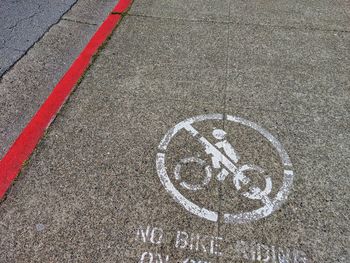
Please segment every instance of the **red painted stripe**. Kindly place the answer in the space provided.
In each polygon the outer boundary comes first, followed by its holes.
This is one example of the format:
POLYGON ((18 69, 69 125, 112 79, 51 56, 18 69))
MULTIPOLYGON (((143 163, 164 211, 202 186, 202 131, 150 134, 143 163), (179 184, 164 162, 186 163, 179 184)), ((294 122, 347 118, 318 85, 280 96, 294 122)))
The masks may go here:
MULTIPOLYGON (((4 196, 7 190, 20 171, 24 163, 30 156, 46 130, 62 106, 69 96, 82 75, 90 64, 92 56, 96 53, 98 49, 112 32, 112 31, 121 19, 121 15, 117 14, 110 14, 105 20, 92 37, 87 45, 55 87, 49 96, 36 113, 21 133, 14 143, 0 162, 0 199, 4 196)), ((129 0, 120 0, 112 12, 121 13, 127 10, 132 1, 129 0)))
POLYGON ((115 7, 112 12, 117 13, 124 13, 130 6, 132 2, 132 0, 123 0, 119 1, 117 5, 115 7))

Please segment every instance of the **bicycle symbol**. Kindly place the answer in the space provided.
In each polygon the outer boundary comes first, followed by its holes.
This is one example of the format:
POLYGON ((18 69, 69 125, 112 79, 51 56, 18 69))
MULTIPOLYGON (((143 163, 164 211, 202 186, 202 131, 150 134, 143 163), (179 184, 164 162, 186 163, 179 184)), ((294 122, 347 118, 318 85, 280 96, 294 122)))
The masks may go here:
POLYGON ((280 143, 267 131, 256 124, 247 120, 241 118, 228 115, 225 120, 235 122, 253 129, 257 131, 267 139, 274 147, 277 151, 284 167, 283 174, 283 183, 274 199, 270 196, 273 186, 271 177, 262 167, 252 164, 244 164, 239 167, 240 156, 226 138, 227 133, 222 129, 213 129, 212 136, 218 141, 214 144, 210 143, 193 125, 195 122, 199 122, 211 120, 224 120, 224 115, 220 114, 212 114, 193 117, 179 123, 166 134, 158 147, 160 151, 157 155, 157 171, 163 185, 176 201, 193 214, 212 221, 218 221, 218 212, 202 208, 195 204, 178 191, 172 183, 167 173, 165 165, 165 154, 168 145, 173 137, 181 130, 185 130, 197 141, 203 146, 205 153, 211 158, 211 163, 208 163, 204 160, 194 156, 182 158, 175 166, 174 173, 174 177, 179 183, 182 188, 192 192, 200 191, 209 185, 213 177, 213 171, 219 170, 215 177, 220 182, 224 182, 229 178, 232 183, 234 188, 245 198, 253 200, 260 200, 263 206, 255 210, 251 211, 238 213, 224 214, 224 222, 229 223, 244 223, 262 218, 267 216, 280 207, 282 203, 287 197, 287 195, 292 185, 293 178, 292 165, 288 155, 280 143), (183 166, 187 164, 194 164, 204 168, 204 173, 199 183, 192 183, 187 181, 182 178, 182 174, 183 166), (264 177, 264 186, 260 187, 251 179, 252 174, 264 177))
MULTIPOLYGON (((237 191, 241 190, 242 185, 248 185, 252 180, 244 174, 249 171, 254 171, 261 174, 265 171, 260 167, 255 165, 245 164, 238 168, 235 164, 239 161, 239 157, 230 143, 225 138, 226 132, 221 129, 215 129, 213 132, 213 136, 220 141, 213 146, 204 137, 201 142, 206 146, 207 151, 212 157, 212 168, 210 165, 206 165, 205 161, 196 157, 190 157, 181 159, 179 163, 176 166, 174 171, 175 179, 179 181, 181 186, 186 189, 192 191, 202 190, 211 181, 213 168, 222 170, 216 175, 217 181, 223 182, 230 173, 232 174, 232 182, 237 191), (181 180, 181 169, 183 165, 189 163, 195 163, 201 166, 205 166, 205 175, 200 184, 192 184, 181 180), (218 148, 222 148, 225 152, 226 156, 219 151, 218 148), (225 168, 220 168, 222 163, 225 168)), ((272 182, 271 177, 267 176, 265 179, 265 187, 263 190, 257 186, 253 185, 249 187, 249 192, 242 193, 242 195, 250 199, 259 199, 265 204, 269 204, 270 200, 268 196, 272 189, 272 182)), ((192 129, 195 129, 191 126, 192 129)))

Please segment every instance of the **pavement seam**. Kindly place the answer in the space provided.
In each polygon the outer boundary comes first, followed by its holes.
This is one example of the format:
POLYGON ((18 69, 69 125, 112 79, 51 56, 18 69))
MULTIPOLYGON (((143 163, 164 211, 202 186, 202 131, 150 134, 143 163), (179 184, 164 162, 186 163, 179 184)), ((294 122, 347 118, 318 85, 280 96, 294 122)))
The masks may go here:
POLYGON ((220 24, 224 24, 231 23, 228 21, 211 20, 207 19, 188 19, 181 17, 166 17, 150 15, 141 14, 127 13, 126 16, 135 17, 147 18, 151 18, 164 20, 183 21, 192 22, 213 23, 220 24))
POLYGON ((96 23, 91 23, 83 21, 77 20, 78 19, 73 19, 65 17, 63 18, 62 19, 62 20, 67 21, 73 22, 81 24, 94 26, 98 26, 98 24, 96 23))
MULTIPOLYGON (((251 109, 256 110, 273 113, 284 114, 288 114, 297 117, 315 117, 315 114, 324 113, 326 112, 315 112, 311 114, 306 114, 299 112, 294 112, 290 110, 277 110, 269 108, 260 107, 259 105, 243 105, 239 104, 239 105, 235 107, 239 107, 240 109, 247 110, 251 109)), ((215 103, 211 103, 206 101, 201 101, 202 105, 210 107, 216 105, 215 103)), ((171 101, 176 102, 184 102, 184 100, 179 98, 172 98, 171 101)), ((344 115, 340 113, 334 116, 338 117, 344 117, 344 115)), ((134 94, 131 92, 126 93, 131 96, 134 95, 136 96, 138 94, 134 94)), ((234 78, 234 80, 238 78, 240 76, 240 72, 234 78)), ((142 101, 143 98, 133 98, 133 99, 142 101)), ((228 115, 227 113, 223 115, 228 115)), ((190 100, 187 101, 190 102, 190 100)))
MULTIPOLYGON (((223 116, 222 129, 225 130, 225 122, 227 118, 227 112, 226 114, 227 108, 227 103, 226 105, 227 95, 228 85, 230 69, 230 39, 230 23, 227 23, 227 31, 226 52, 226 60, 225 62, 226 66, 225 72, 226 70, 225 79, 225 84, 223 98, 223 104, 224 102, 223 109, 223 116)), ((219 207, 218 211, 219 217, 220 218, 222 213, 222 201, 223 197, 222 188, 222 184, 219 184, 219 207)), ((218 231, 217 236, 220 237, 221 235, 221 227, 222 223, 220 219, 219 218, 218 223, 218 231)), ((231 2, 228 3, 229 16, 230 18, 231 2)), ((217 263, 221 262, 220 261, 219 255, 217 255, 216 260, 217 263)))
POLYGON ((3 78, 17 63, 20 60, 25 56, 28 54, 28 53, 37 43, 41 41, 48 32, 62 20, 64 15, 68 13, 78 1, 79 0, 77 0, 65 11, 67 12, 62 13, 62 15, 58 18, 56 22, 49 26, 43 34, 35 41, 34 41, 32 45, 28 47, 24 53, 16 60, 12 63, 12 65, 7 68, 0 76, 0 83, 2 83, 3 78))

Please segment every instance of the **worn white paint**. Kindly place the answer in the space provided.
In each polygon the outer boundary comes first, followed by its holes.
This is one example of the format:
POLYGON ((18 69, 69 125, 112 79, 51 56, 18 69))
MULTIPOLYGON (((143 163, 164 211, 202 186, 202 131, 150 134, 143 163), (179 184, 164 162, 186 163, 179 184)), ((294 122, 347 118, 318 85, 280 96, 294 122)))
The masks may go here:
POLYGON ((164 255, 157 253, 148 252, 144 252, 141 256, 139 263, 165 263, 169 262, 169 257, 168 255, 164 255))
POLYGON ((277 263, 306 263, 310 262, 305 252, 297 249, 294 249, 272 245, 262 244, 258 242, 254 241, 249 242, 249 241, 238 240, 234 242, 233 247, 235 255, 235 259, 242 259, 246 262, 254 262, 277 263))
MULTIPOLYGON (((169 244, 169 248, 171 247, 183 254, 201 254, 203 258, 200 259, 189 257, 177 262, 192 263, 211 263, 205 257, 231 257, 232 262, 240 261, 249 262, 284 263, 306 263, 310 262, 306 253, 298 248, 288 247, 275 244, 262 243, 258 240, 238 240, 224 239, 223 237, 212 235, 208 235, 208 233, 197 233, 184 230, 174 230, 164 231, 161 227, 157 227, 149 225, 145 226, 142 225, 137 228, 135 241, 151 245, 155 251, 159 251, 163 244, 169 244)), ((173 262, 173 260, 167 255, 146 251, 141 254, 139 262, 150 263, 173 262)))
POLYGON ((201 252, 210 255, 222 256, 221 248, 221 244, 223 240, 223 237, 205 235, 201 235, 197 233, 188 233, 184 231, 177 231, 175 244, 175 248, 179 249, 183 249, 191 251, 201 252))
MULTIPOLYGON (((204 151, 212 157, 214 168, 218 168, 219 161, 223 166, 222 171, 217 175, 217 179, 223 182, 229 174, 233 175, 233 184, 237 190, 241 190, 241 184, 248 184, 251 180, 243 174, 244 172, 254 170, 261 174, 265 171, 262 168, 251 164, 246 164, 238 167, 237 163, 239 156, 229 144, 225 141, 213 145, 196 130, 191 124, 197 122, 219 120, 225 120, 241 124, 257 131, 273 145, 277 152, 285 169, 283 175, 283 183, 277 194, 274 198, 268 197, 272 189, 272 179, 268 176, 265 177, 265 187, 262 189, 256 186, 249 187, 249 192, 241 194, 249 199, 255 199, 260 200, 263 206, 255 210, 241 213, 228 213, 223 215, 224 222, 229 223, 247 223, 247 222, 260 219, 269 215, 274 211, 278 209, 287 198, 288 193, 292 185, 294 175, 291 169, 292 165, 289 157, 282 145, 272 134, 258 125, 242 118, 228 115, 225 118, 223 114, 210 114, 208 115, 201 115, 187 119, 179 123, 169 130, 161 141, 158 147, 159 151, 156 162, 158 174, 163 185, 169 194, 188 211, 200 217, 213 221, 218 221, 218 212, 205 209, 200 207, 189 200, 180 193, 174 186, 169 178, 165 164, 165 154, 168 146, 173 137, 182 129, 186 130, 196 140, 204 147, 204 151), (234 156, 229 158, 220 152, 220 148, 224 148, 226 155, 234 156)), ((209 182, 212 177, 212 171, 207 166, 205 170, 206 174, 201 185, 195 185, 185 182, 181 182, 180 185, 187 190, 195 191, 203 189, 209 182)), ((193 157, 182 159, 176 166, 174 172, 176 181, 181 179, 181 166, 185 163, 194 162, 205 167, 205 162, 199 158, 193 157)), ((224 140, 225 131, 216 129, 213 135, 224 140)))
POLYGON ((149 225, 145 228, 144 228, 141 226, 138 228, 136 236, 136 240, 140 240, 145 243, 148 242, 152 243, 157 245, 162 243, 163 237, 163 232, 162 228, 152 227, 149 225))
POLYGON ((218 213, 213 211, 208 210, 205 208, 201 208, 197 205, 185 198, 174 186, 168 177, 165 165, 165 154, 163 153, 158 153, 157 156, 157 160, 156 165, 158 173, 159 176, 163 185, 168 193, 179 203, 187 210, 192 213, 198 216, 206 219, 212 221, 217 221, 218 219, 218 213))
POLYGON ((205 166, 205 176, 202 181, 201 184, 190 184, 181 180, 181 168, 183 164, 185 164, 193 162, 203 166, 205 165, 205 161, 195 157, 191 157, 187 158, 184 158, 179 161, 181 162, 177 164, 174 171, 175 179, 182 182, 180 182, 180 185, 186 189, 191 191, 195 191, 200 190, 210 182, 212 174, 212 170, 210 166, 209 165, 205 166))

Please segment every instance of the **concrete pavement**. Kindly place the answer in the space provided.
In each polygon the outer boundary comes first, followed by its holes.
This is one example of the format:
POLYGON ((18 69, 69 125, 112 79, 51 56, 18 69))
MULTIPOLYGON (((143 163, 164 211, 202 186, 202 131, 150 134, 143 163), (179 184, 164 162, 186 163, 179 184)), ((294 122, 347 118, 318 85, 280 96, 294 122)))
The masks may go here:
MULTIPOLYGON (((30 48, 25 56, 15 64, 7 74, 3 75, 0 84, 0 121, 0 157, 1 159, 27 124, 78 55, 115 4, 114 0, 103 1, 95 0, 87 1, 83 1, 78 1, 62 18, 57 24, 52 26, 34 46, 30 48)), ((19 45, 25 45, 23 39, 26 35, 19 30, 14 33, 19 45)), ((52 5, 46 8, 52 8, 52 12, 58 11, 52 5)), ((41 33, 41 30, 35 30, 35 34, 41 33)), ((0 32, 5 35, 6 31, 0 29, 0 32)), ((18 4, 15 10, 19 11, 18 4)), ((6 60, 6 55, 1 57, 6 60)), ((12 39, 8 36, 9 41, 12 39)))
POLYGON ((350 262, 349 197, 350 138, 349 109, 350 20, 347 6, 339 1, 269 1, 263 4, 259 1, 156 1, 135 0, 131 9, 100 52, 71 97, 62 109, 0 206, 0 262, 288 262, 350 262), (229 172, 223 181, 217 176, 223 169, 229 172), (227 133, 221 139, 213 134, 215 130, 227 133), (213 164, 213 158, 220 164, 220 169, 213 164))

